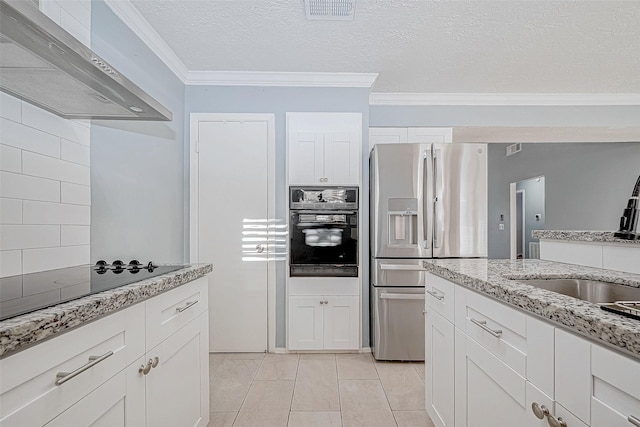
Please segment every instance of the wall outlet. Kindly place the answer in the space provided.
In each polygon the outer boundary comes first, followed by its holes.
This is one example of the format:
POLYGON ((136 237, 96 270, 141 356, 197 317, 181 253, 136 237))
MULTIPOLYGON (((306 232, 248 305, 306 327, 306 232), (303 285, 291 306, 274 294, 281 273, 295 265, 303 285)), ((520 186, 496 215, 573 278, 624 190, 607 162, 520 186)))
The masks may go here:
POLYGON ((500 223, 499 226, 499 230, 504 231, 505 229, 505 225, 502 223, 500 223))

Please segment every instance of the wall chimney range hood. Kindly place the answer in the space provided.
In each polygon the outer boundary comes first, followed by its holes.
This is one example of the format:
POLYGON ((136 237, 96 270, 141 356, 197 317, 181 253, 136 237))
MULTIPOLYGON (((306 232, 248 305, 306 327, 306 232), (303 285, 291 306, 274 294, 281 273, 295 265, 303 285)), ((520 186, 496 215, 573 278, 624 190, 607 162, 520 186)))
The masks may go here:
POLYGON ((67 119, 134 120, 163 121, 172 120, 172 113, 40 11, 32 1, 18 0, 0 0, 0 90, 67 119))

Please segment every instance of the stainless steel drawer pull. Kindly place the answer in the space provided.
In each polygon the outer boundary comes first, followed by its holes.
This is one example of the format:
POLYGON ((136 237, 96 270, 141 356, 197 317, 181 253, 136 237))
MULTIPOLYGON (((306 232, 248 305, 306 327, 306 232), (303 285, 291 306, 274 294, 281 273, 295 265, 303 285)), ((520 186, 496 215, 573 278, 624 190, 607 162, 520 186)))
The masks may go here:
POLYGON ((475 319, 471 318, 471 322, 475 324, 481 328, 495 337, 500 338, 503 332, 502 330, 494 330, 490 328, 485 324, 487 323, 485 320, 479 321, 475 319))
POLYGON ((90 362, 71 372, 60 372, 56 374, 56 378, 55 385, 57 386, 61 385, 94 366, 103 361, 114 354, 112 350, 100 356, 90 356, 88 361, 90 362))
POLYGON ((177 307, 176 310, 179 314, 180 313, 186 310, 194 305, 200 301, 198 300, 194 300, 196 301, 187 302, 185 306, 181 307, 177 307))
POLYGON ((629 415, 627 419, 629 423, 630 423, 637 427, 640 427, 640 418, 638 418, 632 415, 629 415))
POLYGON ((445 297, 444 295, 440 295, 436 292, 434 291, 428 290, 425 292, 437 299, 441 301, 442 301, 446 298, 445 297))

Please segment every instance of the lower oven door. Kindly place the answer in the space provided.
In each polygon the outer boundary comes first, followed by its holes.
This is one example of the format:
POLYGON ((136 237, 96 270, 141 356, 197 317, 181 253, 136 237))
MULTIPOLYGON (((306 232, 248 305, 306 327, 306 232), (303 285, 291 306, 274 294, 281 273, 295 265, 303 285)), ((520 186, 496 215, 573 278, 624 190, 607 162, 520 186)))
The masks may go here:
POLYGON ((315 276, 358 277, 358 225, 357 212, 349 211, 323 211, 319 212, 303 211, 292 211, 290 223, 290 244, 289 248, 290 276, 315 276))
POLYGON ((377 360, 424 361, 425 339, 424 322, 423 315, 425 292, 423 287, 402 288, 398 287, 379 287, 371 286, 370 302, 371 300, 372 340, 371 344, 374 357, 377 360))

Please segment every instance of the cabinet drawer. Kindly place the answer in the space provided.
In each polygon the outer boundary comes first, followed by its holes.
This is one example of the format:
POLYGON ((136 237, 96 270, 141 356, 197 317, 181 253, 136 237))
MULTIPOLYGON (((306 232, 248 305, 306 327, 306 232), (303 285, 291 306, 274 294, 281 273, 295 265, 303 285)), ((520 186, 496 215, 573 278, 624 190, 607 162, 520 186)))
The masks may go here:
MULTIPOLYGON (((456 285, 451 282, 440 277, 429 273, 426 275, 425 288, 425 308, 427 311, 431 310, 439 314, 452 323, 454 322, 454 313, 455 309, 454 296, 456 285)), ((463 290, 463 288, 458 288, 463 290)))
POLYGON ((144 353, 144 304, 137 304, 125 310, 115 313, 8 357, 0 361, 0 409, 0 426, 5 427, 13 426, 42 425, 49 421, 120 371, 144 353), (71 373, 64 378, 58 378, 57 373, 71 373))
POLYGON ((207 310, 208 302, 208 279, 204 277, 154 297, 146 302, 146 347, 147 351, 155 346, 207 310))
POLYGON ((459 328, 522 376, 526 376, 526 315, 505 305, 482 296, 472 291, 458 287, 456 293, 455 324, 459 328))
POLYGON ((629 427, 634 426, 633 421, 640 425, 640 362, 593 344, 591 344, 591 373, 593 385, 593 392, 591 398, 591 425, 622 426, 629 427))

